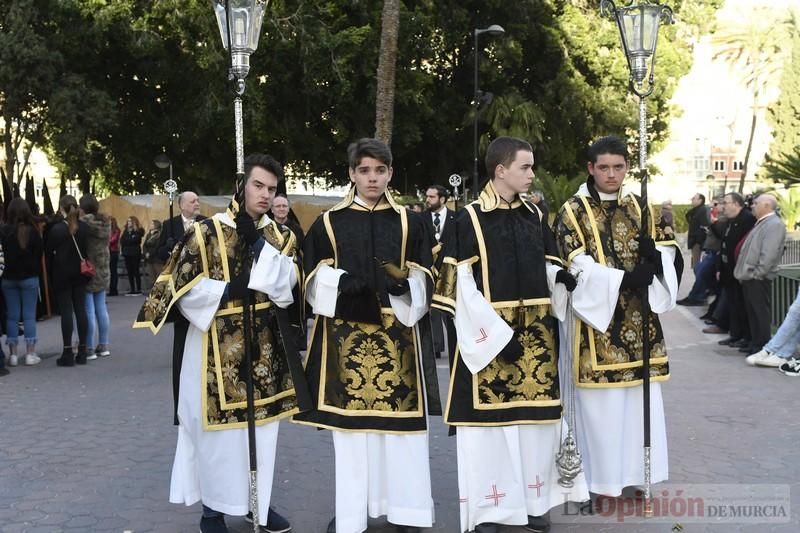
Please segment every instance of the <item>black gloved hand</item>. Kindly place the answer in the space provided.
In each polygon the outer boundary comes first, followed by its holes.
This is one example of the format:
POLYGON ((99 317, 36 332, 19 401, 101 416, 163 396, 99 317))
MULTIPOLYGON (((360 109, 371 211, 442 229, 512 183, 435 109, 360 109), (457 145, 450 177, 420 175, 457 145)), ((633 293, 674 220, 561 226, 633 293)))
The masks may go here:
POLYGON ((648 287, 652 282, 656 271, 654 266, 649 262, 636 265, 633 271, 627 272, 623 275, 622 282, 620 286, 621 289, 640 288, 648 287))
POLYGON ((260 236, 255 226, 255 222, 252 217, 243 211, 238 213, 235 220, 237 233, 249 246, 253 246, 258 240, 260 236))
POLYGON ((228 286, 228 300, 243 300, 248 289, 247 287, 249 283, 249 274, 243 272, 231 279, 228 286))
POLYGON ((339 279, 338 288, 341 293, 348 296, 353 296, 363 292, 368 288, 367 283, 359 276, 345 272, 339 279))
POLYGON ((648 236, 641 236, 637 238, 639 245, 639 255, 643 258, 652 261, 656 254, 658 254, 654 240, 648 236))
POLYGON ((409 283, 407 279, 396 280, 391 277, 387 275, 385 279, 386 285, 386 289, 388 293, 394 296, 402 296, 410 291, 410 287, 409 283))
POLYGON ((568 292, 573 292, 577 285, 577 280, 571 273, 564 269, 563 270, 558 271, 555 278, 556 283, 560 283, 563 284, 568 292))
POLYGON ((515 334, 499 354, 500 359, 508 363, 515 363, 523 357, 524 353, 524 349, 517 339, 516 334, 515 334))

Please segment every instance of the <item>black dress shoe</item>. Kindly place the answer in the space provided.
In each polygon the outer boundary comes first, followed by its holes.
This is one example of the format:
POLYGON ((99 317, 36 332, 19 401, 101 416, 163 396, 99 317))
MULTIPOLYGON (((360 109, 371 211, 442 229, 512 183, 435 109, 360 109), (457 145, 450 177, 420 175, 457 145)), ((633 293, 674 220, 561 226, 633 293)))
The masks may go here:
POLYGON ((396 525, 396 532, 399 533, 420 533, 421 529, 418 527, 414 526, 396 525))
POLYGON ((730 337, 717 342, 719 345, 726 346, 732 345, 741 341, 743 339, 730 337))
POLYGON ((527 531, 535 533, 546 533, 550 530, 551 526, 550 520, 545 516, 528 516, 528 524, 523 528, 527 531))
POLYGON ((336 533, 336 523, 335 516, 334 516, 329 523, 326 530, 326 533, 336 533))
POLYGON ((750 341, 745 339, 742 339, 735 343, 732 343, 728 346, 735 348, 740 348, 749 347, 750 345, 750 341))
POLYGON ((220 515, 215 517, 202 517, 200 523, 200 533, 229 533, 224 520, 224 517, 220 515))
POLYGON ((707 312, 699 317, 702 320, 711 320, 713 315, 707 312))
POLYGON ((755 351, 751 348, 749 346, 740 347, 738 350, 739 352, 744 353, 751 354, 756 353, 760 350, 755 350, 755 351))
POLYGON ((716 323, 716 321, 712 319, 704 319, 704 324, 709 325, 715 325, 716 323))
POLYGON ((492 523, 485 523, 479 524, 475 527, 474 533, 497 533, 499 532, 497 524, 492 523))

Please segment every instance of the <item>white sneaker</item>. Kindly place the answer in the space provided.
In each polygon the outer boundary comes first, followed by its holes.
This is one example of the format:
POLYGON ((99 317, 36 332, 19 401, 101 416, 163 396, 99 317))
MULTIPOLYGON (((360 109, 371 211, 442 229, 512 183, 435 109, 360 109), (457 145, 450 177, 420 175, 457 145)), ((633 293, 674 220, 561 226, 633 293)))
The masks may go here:
POLYGON ((18 356, 15 354, 11 354, 13 355, 9 355, 8 361, 8 365, 12 367, 16 367, 18 364, 18 356))
POLYGON ((96 352, 91 352, 93 353, 88 354, 86 359, 89 360, 95 360, 99 357, 98 356, 96 352))
POLYGON ((763 349, 758 352, 749 356, 745 359, 748 365, 753 366, 769 367, 778 368, 787 360, 771 353, 764 349, 763 349))
POLYGON ((24 358, 24 364, 28 366, 39 364, 41 361, 37 354, 33 353, 29 354, 26 354, 24 358))

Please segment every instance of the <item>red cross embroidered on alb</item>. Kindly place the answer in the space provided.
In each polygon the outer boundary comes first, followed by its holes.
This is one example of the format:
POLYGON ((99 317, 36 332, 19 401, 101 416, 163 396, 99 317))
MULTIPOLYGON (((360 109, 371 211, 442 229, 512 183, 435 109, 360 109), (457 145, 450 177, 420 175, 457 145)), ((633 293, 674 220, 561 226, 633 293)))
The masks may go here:
POLYGON ((497 507, 501 498, 506 497, 505 493, 498 492, 497 488, 494 483, 492 486, 492 494, 485 496, 485 499, 490 500, 494 500, 494 505, 497 507))
POLYGON ((488 336, 485 331, 484 328, 480 328, 480 332, 482 336, 475 341, 476 344, 479 343, 486 341, 488 338, 488 336))
POLYGON ((537 473, 536 478, 536 484, 530 484, 529 483, 528 488, 536 489, 537 493, 537 497, 541 497, 541 489, 544 485, 544 483, 539 479, 539 475, 537 473))

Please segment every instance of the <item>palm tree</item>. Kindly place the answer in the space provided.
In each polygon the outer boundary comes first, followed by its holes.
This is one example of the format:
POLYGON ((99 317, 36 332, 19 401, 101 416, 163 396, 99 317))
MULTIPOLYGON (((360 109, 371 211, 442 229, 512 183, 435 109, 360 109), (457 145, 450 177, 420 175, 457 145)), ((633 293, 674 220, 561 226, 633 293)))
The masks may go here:
POLYGON ((774 15, 772 10, 762 8, 753 10, 741 19, 747 21, 744 26, 729 25, 717 34, 712 41, 716 49, 714 57, 723 59, 740 73, 746 86, 752 93, 752 116, 750 132, 739 187, 739 193, 743 191, 749 164, 761 101, 767 88, 779 74, 786 56, 790 22, 787 18, 774 15))
POLYGON ((782 154, 780 159, 774 160, 769 158, 765 167, 767 177, 775 181, 780 182, 788 186, 795 184, 800 184, 800 146, 798 146, 792 154, 782 154))
POLYGON ((398 39, 400 20, 400 0, 384 0, 382 15, 382 21, 381 42, 377 75, 375 133, 375 137, 388 145, 391 144, 394 112, 396 62, 398 47, 398 39))

